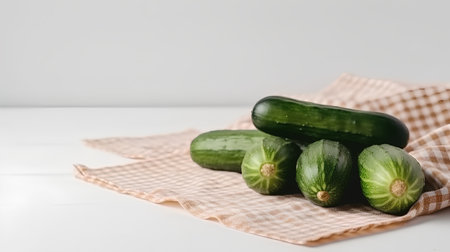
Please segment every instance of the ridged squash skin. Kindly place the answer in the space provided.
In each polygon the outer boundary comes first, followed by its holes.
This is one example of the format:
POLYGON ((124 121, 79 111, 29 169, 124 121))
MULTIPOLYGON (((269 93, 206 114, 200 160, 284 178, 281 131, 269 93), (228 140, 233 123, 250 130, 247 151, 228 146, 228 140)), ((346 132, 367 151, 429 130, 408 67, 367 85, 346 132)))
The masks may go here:
POLYGON ((295 187, 295 178, 296 162, 301 152, 300 148, 296 143, 277 137, 269 136, 271 137, 264 138, 262 142, 256 145, 245 154, 242 164, 242 176, 248 187, 261 194, 265 194, 270 195, 290 193, 295 187))
POLYGON ((362 192, 365 197, 371 206, 383 212, 398 215, 405 214, 418 199, 422 193, 425 182, 425 177, 423 172, 421 166, 415 158, 402 149, 386 144, 369 146, 361 152, 358 158, 358 163, 362 192))
POLYGON ((305 197, 315 204, 326 207, 336 206, 343 201, 344 197, 352 175, 353 170, 352 163, 352 158, 349 150, 343 145, 336 141, 324 140, 319 140, 307 146, 303 151, 298 160, 296 168, 296 180, 299 188, 305 197))
POLYGON ((404 123, 398 119, 390 115, 384 113, 365 111, 350 109, 334 106, 324 105, 278 96, 268 96, 258 101, 254 106, 252 110, 252 121, 256 128, 262 131, 276 136, 288 138, 305 142, 313 142, 322 139, 326 139, 340 142, 350 148, 361 149, 376 144, 390 144, 402 148, 407 145, 409 137, 409 133, 408 129, 404 123))
POLYGON ((217 170, 237 172, 241 173, 241 164, 247 150, 251 148, 254 145, 261 142, 263 138, 269 135, 258 130, 215 130, 211 131, 205 132, 197 136, 190 144, 190 154, 193 161, 202 167, 217 170))

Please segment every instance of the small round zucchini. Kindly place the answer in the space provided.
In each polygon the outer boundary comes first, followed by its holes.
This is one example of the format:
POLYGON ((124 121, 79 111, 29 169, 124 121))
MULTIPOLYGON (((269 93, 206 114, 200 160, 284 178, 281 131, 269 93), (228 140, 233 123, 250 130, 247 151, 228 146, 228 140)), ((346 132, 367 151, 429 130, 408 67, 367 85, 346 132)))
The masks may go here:
POLYGON ((324 140, 319 140, 307 146, 303 151, 298 160, 297 164, 296 179, 298 186, 306 198, 317 205, 327 207, 334 206, 342 202, 346 189, 351 177, 352 171, 352 160, 350 152, 345 146, 336 141, 324 140))
POLYGON ((363 194, 371 206, 381 211, 392 214, 399 215, 405 214, 421 195, 425 182, 424 174, 420 165, 416 159, 400 148, 386 144, 369 146, 361 152, 358 158, 359 173, 361 182, 361 186, 363 194))
POLYGON ((259 193, 272 195, 279 194, 288 193, 290 189, 295 188, 295 171, 296 162, 301 152, 299 147, 296 143, 277 137, 268 137, 263 139, 261 143, 257 144, 246 153, 242 162, 242 176, 248 187, 259 193))

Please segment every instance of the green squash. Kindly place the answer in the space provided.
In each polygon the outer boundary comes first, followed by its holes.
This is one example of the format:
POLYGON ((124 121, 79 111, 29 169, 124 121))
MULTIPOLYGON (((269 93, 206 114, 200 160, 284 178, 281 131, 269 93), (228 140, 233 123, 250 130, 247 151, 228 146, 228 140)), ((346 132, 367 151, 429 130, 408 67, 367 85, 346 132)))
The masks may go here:
POLYGON ((319 140, 307 146, 303 151, 298 160, 296 170, 296 179, 298 186, 305 197, 315 204, 326 207, 335 206, 342 202, 348 185, 350 181, 352 173, 352 160, 350 152, 345 146, 336 141, 324 140, 319 140))
POLYGON ((288 193, 295 187, 295 177, 296 163, 301 151, 299 146, 295 143, 278 137, 271 136, 265 138, 259 143, 254 145, 254 147, 247 151, 243 159, 241 168, 243 178, 248 187, 259 193, 268 195, 288 193))
POLYGON ((358 157, 358 163, 362 192, 365 197, 371 206, 383 212, 398 215, 405 214, 418 199, 422 193, 425 182, 425 177, 421 167, 417 160, 402 149, 386 144, 374 145, 363 150, 358 157))

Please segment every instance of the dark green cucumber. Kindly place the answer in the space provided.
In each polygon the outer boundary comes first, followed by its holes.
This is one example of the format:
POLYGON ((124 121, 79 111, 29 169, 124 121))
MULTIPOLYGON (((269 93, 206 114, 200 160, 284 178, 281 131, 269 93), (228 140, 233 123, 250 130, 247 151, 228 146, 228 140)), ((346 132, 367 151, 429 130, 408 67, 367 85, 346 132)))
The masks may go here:
POLYGON ((422 193, 425 182, 425 177, 421 167, 417 160, 402 149, 386 144, 371 146, 363 150, 358 158, 359 173, 363 195, 365 196, 371 206, 381 211, 392 214, 401 215, 407 212, 412 205, 416 202, 422 193))
POLYGON ((216 130, 203 133, 197 136, 190 144, 190 154, 193 161, 202 167, 211 169, 237 172, 241 172, 241 164, 247 150, 257 143, 261 142, 264 137, 268 136, 268 135, 258 130, 216 130))
POLYGON ((296 179, 299 188, 305 197, 316 204, 324 207, 335 206, 343 201, 346 191, 353 173, 352 162, 352 158, 348 149, 343 145, 337 142, 328 140, 319 140, 309 145, 304 149, 297 162, 296 179))
POLYGON ((324 105, 277 96, 270 96, 262 99, 256 103, 252 111, 252 121, 256 128, 267 133, 277 136, 312 142, 322 139, 327 139, 337 141, 348 145, 348 147, 357 146, 365 147, 376 144, 390 144, 402 148, 406 147, 409 136, 409 132, 405 124, 398 119, 390 115, 384 113, 364 111, 324 105))
POLYGON ((248 187, 259 193, 272 195, 277 194, 289 193, 296 187, 295 179, 296 163, 301 151, 299 146, 295 143, 278 137, 269 136, 260 143, 248 150, 244 157, 242 164, 242 176, 248 187))

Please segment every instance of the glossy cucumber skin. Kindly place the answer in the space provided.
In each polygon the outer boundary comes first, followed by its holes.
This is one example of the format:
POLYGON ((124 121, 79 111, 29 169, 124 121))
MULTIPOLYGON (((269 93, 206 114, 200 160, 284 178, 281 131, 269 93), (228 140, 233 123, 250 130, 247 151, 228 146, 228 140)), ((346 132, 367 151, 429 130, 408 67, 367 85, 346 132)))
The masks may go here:
POLYGON ((211 169, 237 172, 241 172, 241 164, 247 150, 257 143, 261 142, 264 137, 268 136, 267 134, 258 130, 216 130, 205 132, 197 136, 190 144, 190 154, 193 161, 202 167, 211 169))
POLYGON ((381 211, 392 214, 399 215, 405 214, 420 196, 423 190, 425 183, 425 177, 421 167, 417 160, 402 149, 386 144, 374 145, 363 150, 358 157, 358 163, 360 180, 362 192, 365 197, 371 206, 381 211), (391 188, 394 182, 399 179, 404 181, 406 185, 404 194, 400 196, 394 195, 391 188))
POLYGON ((242 164, 242 176, 248 187, 261 194, 270 195, 284 194, 293 192, 296 187, 295 177, 296 165, 297 160, 301 152, 300 147, 292 141, 277 137, 270 136, 263 139, 261 143, 254 145, 245 155, 242 164), (267 168, 264 172, 264 166, 269 164, 270 170, 270 174, 267 174, 267 168))
POLYGON ((253 108, 252 113, 252 121, 256 128, 267 133, 281 137, 312 142, 322 139, 327 139, 340 142, 346 144, 349 148, 358 147, 367 147, 371 145, 387 143, 398 147, 403 148, 407 145, 409 137, 409 131, 405 124, 397 118, 384 113, 356 110, 301 101, 279 96, 268 96, 258 101, 253 108))
POLYGON ((335 206, 343 201, 354 171, 352 164, 352 158, 349 150, 343 145, 335 141, 325 140, 319 140, 307 146, 303 151, 298 160, 296 170, 296 180, 298 185, 304 196, 315 204, 326 207, 335 206), (329 195, 329 199, 324 201, 319 199, 318 192, 325 192, 329 195))

